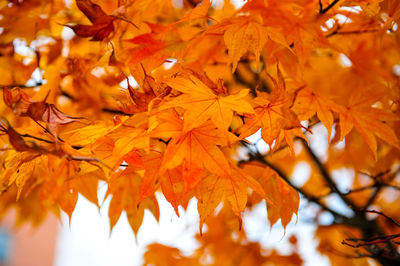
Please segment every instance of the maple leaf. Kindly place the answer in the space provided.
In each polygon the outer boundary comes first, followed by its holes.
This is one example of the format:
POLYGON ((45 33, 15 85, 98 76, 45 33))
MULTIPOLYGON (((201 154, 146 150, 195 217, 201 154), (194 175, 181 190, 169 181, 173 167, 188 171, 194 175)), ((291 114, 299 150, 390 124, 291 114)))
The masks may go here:
POLYGON ((155 196, 163 195, 178 215, 196 198, 202 236, 197 235, 198 247, 189 257, 177 249, 153 244, 146 254, 146 264, 202 265, 209 263, 217 265, 302 265, 300 251, 295 236, 289 237, 290 253, 282 255, 275 249, 265 247, 248 239, 249 213, 266 201, 268 219, 271 226, 280 221, 285 229, 299 207, 299 194, 314 207, 309 221, 325 221, 314 233, 319 240, 317 251, 327 256, 332 265, 380 264, 398 265, 400 256, 398 249, 399 208, 398 181, 400 154, 399 89, 399 0, 248 0, 236 9, 230 1, 190 0, 181 1, 145 0, 126 1, 76 0, 76 5, 62 1, 21 1, 13 0, 0 3, 0 93, 4 102, 0 107, 0 219, 11 209, 17 210, 17 225, 29 222, 38 226, 50 210, 59 217, 61 209, 72 219, 79 193, 100 209, 97 192, 100 181, 108 186, 107 197, 111 197, 108 214, 112 231, 124 211, 134 232, 138 233, 146 208, 158 219, 159 209, 155 196), (264 142, 250 143, 243 139, 258 131, 270 148, 264 147, 264 142), (68 24, 78 38, 69 38, 60 25, 68 24), (82 118, 66 115, 61 110, 84 117, 93 122, 81 127, 82 118), (73 18, 88 19, 88 23, 69 24, 73 18))
POLYGON ((396 135, 390 126, 386 122, 399 120, 398 116, 384 110, 372 107, 372 105, 376 103, 378 99, 376 95, 372 94, 368 95, 361 95, 355 93, 350 96, 348 106, 338 106, 334 109, 339 113, 340 136, 340 140, 343 140, 347 134, 351 131, 354 126, 367 143, 375 159, 377 158, 377 147, 376 136, 397 148, 400 149, 400 144, 396 135))
POLYGON ((163 193, 168 202, 173 206, 175 212, 179 217, 179 212, 178 207, 184 203, 187 198, 186 182, 183 178, 183 172, 181 166, 174 169, 165 171, 161 176, 160 173, 160 168, 162 164, 163 154, 159 152, 152 152, 139 157, 143 165, 142 169, 145 169, 145 173, 143 174, 140 186, 140 201, 146 198, 153 196, 157 189, 161 187, 163 193))
MULTIPOLYGON (((146 33, 125 41, 135 44, 140 45, 133 50, 133 54, 130 63, 134 64, 138 63, 147 58, 158 53, 160 57, 160 51, 168 47, 173 44, 160 40, 158 40, 158 36, 153 33, 146 33)), ((158 60, 162 61, 168 57, 166 54, 164 57, 158 60)))
POLYGON ((146 69, 151 70, 159 66, 169 58, 177 56, 180 52, 184 43, 184 41, 177 30, 176 25, 174 24, 166 26, 162 26, 157 24, 147 23, 145 24, 151 29, 150 33, 141 34, 125 41, 129 43, 136 44, 134 48, 130 49, 131 56, 130 64, 144 63, 146 69))
POLYGON ((195 19, 204 18, 206 17, 211 6, 212 1, 208 0, 203 0, 202 2, 185 15, 183 19, 180 21, 178 22, 186 21, 190 21, 195 19))
POLYGON ((325 97, 314 92, 308 88, 304 88, 297 93, 295 104, 294 102, 293 110, 298 116, 301 120, 305 120, 311 118, 315 113, 321 122, 326 128, 328 131, 328 139, 330 139, 334 118, 332 112, 334 108, 335 104, 331 101, 325 97))
POLYGON ((250 51, 254 53, 256 60, 258 66, 259 62, 260 53, 262 49, 266 43, 268 39, 268 29, 256 22, 249 21, 246 19, 241 19, 235 23, 228 26, 224 34, 224 40, 229 52, 230 57, 233 65, 232 68, 232 72, 236 71, 237 64, 241 57, 248 51, 250 51))
POLYGON ((265 194, 264 190, 259 183, 242 171, 241 170, 231 166, 232 170, 231 169, 232 174, 228 176, 224 176, 208 175, 204 176, 199 184, 196 188, 196 197, 198 200, 198 210, 200 217, 200 223, 199 225, 200 233, 202 233, 202 227, 207 218, 210 216, 221 201, 224 196, 230 204, 233 212, 240 218, 241 213, 243 212, 246 206, 248 195, 248 188, 250 188, 272 205, 275 205, 269 196, 265 194))
POLYGON ((139 228, 142 223, 145 209, 148 207, 158 221, 159 215, 159 211, 157 201, 153 197, 140 202, 139 192, 140 186, 140 177, 132 167, 128 167, 124 170, 118 171, 110 177, 109 188, 106 196, 112 195, 108 214, 110 219, 110 229, 111 231, 119 219, 122 212, 125 210, 130 225, 134 233, 137 234, 139 228))
POLYGON ((69 116, 63 113, 54 106, 56 105, 45 103, 46 99, 39 102, 33 101, 33 99, 19 88, 15 88, 12 90, 4 89, 4 102, 13 110, 16 115, 21 116, 27 116, 36 122, 43 121, 47 126, 48 131, 56 137, 58 126, 74 122, 80 122, 81 117, 75 117, 69 116))
POLYGON ((76 4, 78 7, 85 15, 93 25, 86 25, 78 24, 73 26, 65 25, 70 28, 80 37, 92 37, 91 40, 94 41, 101 41, 106 38, 114 31, 114 27, 113 22, 115 18, 106 14, 99 5, 95 4, 89 0, 76 0, 76 4))
MULTIPOLYGON (((187 131, 183 130, 182 120, 178 117, 171 124, 176 122, 180 123, 180 134, 176 136, 174 130, 172 133, 174 136, 169 143, 165 151, 164 157, 160 171, 162 175, 168 169, 173 169, 181 165, 182 165, 183 177, 186 184, 186 191, 190 190, 199 182, 202 172, 202 168, 204 167, 209 171, 219 176, 226 176, 230 174, 230 168, 228 162, 219 146, 226 143, 225 139, 222 137, 218 129, 211 122, 207 122, 202 125, 187 131)), ((162 132, 164 136, 169 132, 162 132)), ((160 132, 156 134, 160 137, 160 132)))
POLYGON ((251 175, 255 178, 261 180, 263 190, 270 200, 267 202, 268 218, 271 227, 281 218, 281 223, 284 228, 288 225, 292 218, 293 214, 297 214, 299 207, 300 200, 299 193, 292 188, 271 169, 260 164, 256 163, 249 163, 244 166, 243 172, 251 175))
POLYGON ((188 78, 184 78, 178 77, 173 79, 165 80, 164 82, 176 90, 183 93, 183 94, 173 99, 162 107, 162 109, 173 107, 181 107, 185 109, 184 118, 184 129, 188 130, 204 123, 209 119, 218 127, 223 130, 227 130, 231 123, 234 111, 241 113, 254 113, 254 112, 251 106, 245 99, 248 93, 248 90, 240 90, 237 94, 226 96, 221 96, 212 91, 212 90, 196 77, 191 76, 188 78))
MULTIPOLYGON (((118 168, 124 157, 134 149, 144 149, 148 150, 150 145, 150 137, 147 131, 147 118, 145 114, 141 113, 125 119, 120 122, 117 126, 113 127, 105 137, 104 141, 111 141, 111 150, 107 150, 104 155, 108 158, 107 162, 111 163, 110 167, 114 168, 114 167, 118 168)), ((102 146, 109 146, 103 144, 101 140, 100 142, 96 143, 102 148, 102 146)))
POLYGON ((243 125, 241 133, 239 137, 247 137, 254 133, 261 127, 261 135, 264 141, 271 147, 274 141, 279 137, 282 130, 288 130, 302 127, 297 117, 292 108, 295 98, 294 92, 288 92, 286 89, 285 82, 278 66, 277 65, 278 78, 276 81, 271 75, 270 77, 274 85, 274 91, 270 94, 261 93, 260 96, 252 100, 253 107, 256 113, 255 115, 251 116, 249 120, 243 125))

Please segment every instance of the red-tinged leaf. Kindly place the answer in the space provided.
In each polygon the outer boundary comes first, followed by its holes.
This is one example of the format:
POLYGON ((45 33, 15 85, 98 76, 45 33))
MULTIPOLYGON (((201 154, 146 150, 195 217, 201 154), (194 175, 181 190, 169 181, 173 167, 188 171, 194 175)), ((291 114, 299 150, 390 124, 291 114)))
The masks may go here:
POLYGON ((80 122, 81 117, 73 117, 65 114, 59 110, 57 108, 54 104, 49 104, 44 101, 39 102, 33 101, 31 97, 24 92, 19 88, 15 88, 12 90, 4 89, 4 100, 7 105, 11 108, 16 115, 21 116, 27 116, 37 122, 40 121, 44 122, 47 126, 47 130, 54 135, 57 135, 57 130, 58 126, 74 122, 80 122))
POLYGON ((101 41, 106 38, 114 31, 114 27, 113 22, 115 18, 106 14, 99 5, 93 3, 89 0, 77 0, 76 3, 78 7, 86 16, 92 23, 94 25, 82 25, 78 24, 73 26, 67 25, 66 26, 71 28, 79 37, 92 37, 91 41, 101 41))
POLYGON ((102 10, 102 9, 99 5, 95 4, 89 0, 76 0, 76 4, 78 8, 82 11, 89 20, 93 23, 99 22, 99 20, 101 21, 103 17, 109 16, 102 10))
POLYGON ((135 64, 152 55, 159 51, 167 46, 167 43, 157 39, 155 34, 153 33, 145 33, 147 34, 140 35, 135 37, 131 39, 125 40, 128 42, 139 45, 139 48, 138 48, 134 50, 132 59, 130 62, 131 64, 135 64))
POLYGON ((0 129, 5 132, 8 136, 9 141, 10 143, 16 151, 21 152, 31 152, 36 154, 36 155, 52 153, 53 154, 64 155, 65 153, 57 147, 48 147, 50 148, 39 146, 36 142, 32 141, 26 141, 22 136, 24 135, 19 134, 16 130, 9 125, 5 127, 0 124, 0 129))
POLYGON ((72 29, 76 35, 77 35, 82 38, 87 38, 92 36, 91 41, 101 41, 109 36, 114 30, 114 26, 112 22, 111 20, 111 22, 98 24, 90 25, 79 25, 81 24, 70 26, 72 25, 65 25, 68 27, 72 29))
POLYGON ((145 167, 145 166, 141 158, 137 152, 138 151, 132 150, 122 158, 122 160, 127 162, 130 166, 144 169, 145 167))
POLYGON ((20 152, 27 151, 36 151, 36 148, 37 147, 28 145, 22 137, 10 126, 9 125, 7 129, 5 129, 7 134, 8 134, 10 144, 14 147, 15 150, 20 152))

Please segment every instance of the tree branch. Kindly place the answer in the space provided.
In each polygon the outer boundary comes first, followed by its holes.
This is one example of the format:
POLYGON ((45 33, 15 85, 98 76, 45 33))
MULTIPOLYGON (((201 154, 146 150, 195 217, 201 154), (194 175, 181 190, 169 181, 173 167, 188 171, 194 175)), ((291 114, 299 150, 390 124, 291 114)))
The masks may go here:
POLYGON ((299 140, 302 142, 303 146, 311 157, 315 164, 318 168, 323 178, 326 182, 331 190, 338 195, 345 204, 349 207, 354 210, 357 210, 358 208, 355 204, 340 191, 339 190, 337 186, 328 172, 326 168, 319 159, 309 146, 305 140, 301 139, 299 140))
POLYGON ((324 210, 330 213, 336 218, 342 220, 348 220, 348 217, 345 216, 333 210, 328 207, 317 198, 310 195, 301 188, 300 188, 293 184, 290 180, 283 172, 283 171, 276 166, 272 164, 264 158, 264 156, 258 152, 254 153, 251 153, 249 160, 243 162, 239 162, 239 163, 243 163, 251 161, 257 161, 267 166, 273 170, 290 186, 302 195, 309 201, 314 203, 318 205, 324 210))
POLYGON ((44 82, 40 81, 32 85, 18 84, 4 85, 0 85, 0 89, 9 89, 13 88, 18 87, 22 89, 29 89, 37 87, 43 85, 43 83, 44 82))
POLYGON ((321 14, 325 14, 327 12, 336 5, 339 1, 340 0, 335 0, 332 2, 327 7, 323 8, 321 0, 319 2, 320 11, 319 9, 319 13, 321 14))
POLYGON ((360 212, 374 213, 380 215, 384 217, 397 226, 400 227, 400 223, 399 223, 392 218, 388 216, 382 212, 374 210, 368 210, 364 209, 359 211, 362 211, 360 212))

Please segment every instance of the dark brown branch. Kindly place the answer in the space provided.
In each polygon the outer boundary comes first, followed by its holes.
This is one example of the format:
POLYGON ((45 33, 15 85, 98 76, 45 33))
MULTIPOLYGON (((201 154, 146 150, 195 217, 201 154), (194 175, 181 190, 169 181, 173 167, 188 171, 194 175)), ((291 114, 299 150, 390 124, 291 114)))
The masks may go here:
POLYGON ((399 223, 392 218, 383 213, 379 211, 373 210, 368 210, 364 209, 359 211, 362 211, 360 212, 374 213, 380 215, 384 217, 397 226, 400 227, 400 223, 399 223))
POLYGON ((374 245, 382 243, 386 243, 386 242, 396 238, 400 238, 400 234, 393 234, 395 235, 390 235, 380 236, 368 239, 364 239, 360 238, 360 239, 355 238, 351 238, 343 240, 342 243, 343 244, 351 247, 356 248, 364 246, 374 245), (351 244, 347 242, 352 242, 356 244, 351 244))
POLYGON ((30 138, 40 141, 45 142, 50 144, 54 144, 54 141, 49 140, 34 136, 27 134, 17 134, 22 137, 30 138))
POLYGON ((325 36, 327 38, 329 38, 335 35, 346 35, 357 34, 372 33, 377 32, 380 30, 378 29, 366 29, 368 30, 363 30, 345 31, 340 31, 336 30, 325 36))
MULTIPOLYGON (((366 209, 373 204, 381 190, 387 185, 385 184, 384 184, 380 181, 380 177, 389 172, 390 171, 385 171, 387 172, 383 172, 372 178, 375 180, 375 184, 377 184, 377 185, 376 189, 368 200, 364 207, 364 209, 366 209)), ((396 172, 392 174, 389 180, 389 183, 396 175, 397 170, 396 172)), ((388 186, 389 188, 389 185, 388 186)))
POLYGON ((43 83, 44 82, 40 81, 32 85, 18 84, 4 85, 0 85, 0 89, 9 89, 13 88, 18 87, 22 89, 29 89, 37 87, 43 85, 43 83))
POLYGON ((262 154, 258 153, 252 153, 249 160, 241 162, 239 163, 243 163, 251 161, 257 161, 267 166, 273 170, 290 186, 302 195, 309 201, 314 203, 318 205, 324 210, 330 213, 336 218, 343 220, 347 220, 349 218, 331 209, 324 204, 317 198, 310 195, 301 188, 298 187, 294 185, 286 175, 276 166, 267 161, 262 154))
MULTIPOLYGON (((400 190, 400 186, 398 186, 387 184, 374 183, 374 184, 366 186, 353 189, 342 194, 344 195, 348 195, 352 193, 356 193, 371 189, 376 189, 376 190, 384 188, 391 188, 396 190, 400 190)), ((377 193, 374 193, 369 200, 374 201, 375 198, 377 193)), ((366 204, 367 206, 371 205, 372 202, 366 204)))
POLYGON ((102 112, 109 113, 113 114, 120 115, 132 116, 132 114, 126 113, 120 110, 119 110, 108 108, 104 107, 106 108, 102 108, 102 112))
POLYGON ((311 157, 315 164, 318 168, 324 180, 325 180, 332 192, 336 193, 342 200, 347 206, 354 210, 358 209, 358 207, 348 198, 340 191, 325 167, 316 155, 309 146, 305 140, 301 139, 299 140, 303 142, 303 146, 311 157))
POLYGON ((336 5, 339 1, 340 0, 334 0, 332 3, 327 6, 328 7, 323 8, 321 1, 319 1, 320 10, 319 11, 320 14, 325 14, 327 12, 336 5))
MULTIPOLYGON (((103 112, 112 114, 121 115, 132 116, 132 114, 123 112, 123 111, 106 107, 104 107, 100 110, 103 112)), ((76 100, 74 96, 73 96, 67 92, 66 91, 62 91, 61 95, 64 96, 72 101, 74 101, 76 100)))

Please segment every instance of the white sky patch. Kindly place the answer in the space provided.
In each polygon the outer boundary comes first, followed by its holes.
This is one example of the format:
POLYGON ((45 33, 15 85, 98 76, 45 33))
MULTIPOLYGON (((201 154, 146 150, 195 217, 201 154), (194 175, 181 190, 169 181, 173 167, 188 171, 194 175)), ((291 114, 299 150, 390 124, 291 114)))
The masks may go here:
POLYGON ((328 142, 328 133, 326 127, 321 124, 316 124, 312 129, 313 134, 307 134, 307 136, 311 148, 314 152, 323 162, 326 161, 327 157, 327 152, 329 143, 328 142))
POLYGON ((183 0, 173 0, 172 3, 172 5, 176 8, 181 9, 179 8, 183 8, 183 0))
MULTIPOLYGON (((180 209, 180 218, 177 217, 172 207, 159 192, 157 196, 160 207, 160 224, 156 221, 152 214, 146 211, 142 225, 137 235, 137 244, 132 230, 129 225, 125 213, 122 214, 120 219, 114 228, 110 237, 108 213, 110 199, 104 203, 99 213, 97 207, 81 196, 79 196, 78 202, 69 228, 67 216, 63 213, 56 251, 54 266, 84 266, 88 265, 105 266, 114 265, 125 266, 143 265, 143 255, 148 244, 156 242, 179 248, 185 253, 189 253, 196 249, 198 245, 194 237, 198 230, 199 219, 196 208, 197 204, 195 200, 190 201, 187 213, 180 209)), ((104 185, 100 190, 100 194, 105 194, 106 187, 104 185)))
POLYGON ((346 67, 350 67, 352 66, 352 62, 351 61, 345 54, 341 53, 339 56, 339 62, 342 66, 348 68, 346 67))
MULTIPOLYGON (((132 88, 136 88, 139 87, 138 83, 136 81, 133 77, 134 76, 128 76, 129 84, 132 88)), ((124 80, 120 82, 120 87, 125 88, 123 89, 128 89, 128 82, 125 78, 124 80)))
POLYGON ((321 30, 326 32, 327 31, 333 27, 335 25, 336 21, 333 19, 331 18, 326 21, 324 26, 321 26, 321 30))
POLYGON ((393 23, 392 30, 393 31, 397 31, 398 29, 398 23, 393 23))
POLYGON ((348 169, 344 168, 340 168, 340 169, 333 170, 331 173, 331 175, 335 182, 340 192, 347 192, 351 186, 353 182, 354 178, 354 173, 348 169))
POLYGON ((335 17, 338 21, 339 24, 343 24, 352 22, 352 20, 348 17, 341 14, 337 14, 335 17))
POLYGON ((259 129, 259 130, 250 136, 246 138, 250 143, 255 144, 255 145, 259 152, 263 154, 267 153, 270 149, 269 147, 263 139, 262 140, 261 133, 261 129, 259 129))
POLYGON ((92 74, 97 77, 99 78, 100 77, 106 74, 106 72, 104 68, 102 67, 98 67, 98 66, 94 68, 91 72, 91 74, 92 74))
POLYGON ((177 60, 173 58, 170 58, 166 60, 163 64, 164 69, 167 70, 171 69, 174 66, 177 61, 177 60))
POLYGON ((231 3, 236 7, 234 8, 239 9, 248 2, 246 1, 248 0, 231 0, 231 3))
POLYGON ((331 209, 346 216, 348 216, 352 215, 352 211, 347 206, 340 198, 339 195, 335 194, 331 194, 324 198, 326 201, 326 205, 331 209))
POLYGON ((360 13, 362 10, 361 6, 353 6, 349 7, 343 6, 338 9, 343 10, 344 10, 356 13, 360 13))
POLYGON ((71 28, 64 26, 64 27, 61 34, 62 39, 68 41, 75 37, 74 31, 71 28))
POLYGON ((397 64, 393 66, 393 71, 394 75, 399 76, 400 76, 400 64, 397 64))
POLYGON ((305 162, 300 162, 296 164, 296 165, 293 172, 291 181, 292 181, 295 186, 300 187, 304 185, 306 183, 310 176, 311 172, 311 168, 309 164, 305 162))
POLYGON ((298 242, 299 252, 304 261, 304 265, 310 266, 317 265, 323 266, 330 265, 328 258, 325 257, 319 254, 316 249, 318 243, 313 239, 316 226, 310 223, 304 222, 303 223, 304 217, 299 217, 296 224, 296 218, 294 215, 291 222, 286 226, 286 235, 284 229, 281 225, 279 220, 271 230, 267 217, 265 202, 254 207, 253 211, 244 213, 243 222, 244 228, 250 241, 259 242, 263 248, 270 249, 276 249, 280 254, 287 255, 292 252, 292 247, 288 241, 290 235, 296 235, 298 242))

